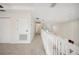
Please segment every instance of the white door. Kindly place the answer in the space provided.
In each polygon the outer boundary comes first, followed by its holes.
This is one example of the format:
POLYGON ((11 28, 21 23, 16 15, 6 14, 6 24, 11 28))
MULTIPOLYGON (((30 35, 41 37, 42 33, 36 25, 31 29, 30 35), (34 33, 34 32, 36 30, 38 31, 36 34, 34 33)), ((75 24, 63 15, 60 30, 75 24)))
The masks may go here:
POLYGON ((15 21, 9 18, 1 18, 0 21, 0 42, 3 41, 9 41, 13 38, 15 37, 12 35, 15 35, 16 27, 17 26, 13 24, 15 24, 15 21))
POLYGON ((26 34, 28 30, 28 26, 27 21, 26 19, 19 18, 21 19, 17 19, 17 29, 19 34, 26 34))
POLYGON ((2 41, 6 41, 10 40, 10 19, 0 19, 0 43, 2 41))
POLYGON ((4 18, 0 19, 0 43, 6 43, 10 42, 15 41, 17 37, 16 26, 16 20, 9 18, 4 18))

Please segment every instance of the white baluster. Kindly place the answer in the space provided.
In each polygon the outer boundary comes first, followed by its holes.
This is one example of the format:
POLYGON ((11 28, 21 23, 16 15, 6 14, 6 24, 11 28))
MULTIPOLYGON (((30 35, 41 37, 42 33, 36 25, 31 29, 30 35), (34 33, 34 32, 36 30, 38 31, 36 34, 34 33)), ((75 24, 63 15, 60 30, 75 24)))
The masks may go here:
MULTIPOLYGON (((46 47, 45 48, 48 48, 46 50, 47 51, 47 54, 59 55, 60 54, 62 55, 63 54, 69 55, 69 54, 79 54, 79 48, 76 46, 77 45, 71 44, 64 40, 64 39, 62 39, 62 38, 55 35, 52 35, 48 33, 47 32, 43 33, 43 36, 42 37, 43 37, 43 41, 46 41, 47 44, 44 44, 46 47), (74 51, 72 53, 70 53, 70 49, 74 51), (45 35, 45 36, 44 36, 45 35), (48 41, 47 41, 48 40, 48 41), (47 42, 48 42, 48 43, 47 42), (48 51, 49 50, 49 51, 48 51)), ((45 42, 44 43, 45 43, 45 42)))

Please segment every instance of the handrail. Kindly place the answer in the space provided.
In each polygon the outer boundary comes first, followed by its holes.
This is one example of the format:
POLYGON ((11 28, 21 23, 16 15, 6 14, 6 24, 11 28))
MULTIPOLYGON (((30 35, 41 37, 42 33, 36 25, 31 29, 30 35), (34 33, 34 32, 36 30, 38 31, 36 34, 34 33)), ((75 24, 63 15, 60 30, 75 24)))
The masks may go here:
POLYGON ((50 33, 51 32, 45 32, 47 31, 43 30, 42 29, 41 34, 43 40, 44 46, 46 53, 46 54, 50 55, 48 54, 53 55, 72 55, 79 54, 79 47, 74 44, 72 44, 60 37, 50 33))

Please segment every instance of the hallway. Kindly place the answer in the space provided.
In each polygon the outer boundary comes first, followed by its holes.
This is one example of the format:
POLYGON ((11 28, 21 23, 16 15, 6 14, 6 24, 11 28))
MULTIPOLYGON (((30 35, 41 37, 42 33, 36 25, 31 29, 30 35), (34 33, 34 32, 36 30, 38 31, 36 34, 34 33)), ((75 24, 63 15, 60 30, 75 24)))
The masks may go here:
POLYGON ((31 44, 13 44, 3 43, 5 44, 1 43, 0 44, 0 54, 3 55, 18 55, 16 54, 21 55, 45 55, 45 51, 43 45, 42 40, 40 35, 36 35, 31 44))

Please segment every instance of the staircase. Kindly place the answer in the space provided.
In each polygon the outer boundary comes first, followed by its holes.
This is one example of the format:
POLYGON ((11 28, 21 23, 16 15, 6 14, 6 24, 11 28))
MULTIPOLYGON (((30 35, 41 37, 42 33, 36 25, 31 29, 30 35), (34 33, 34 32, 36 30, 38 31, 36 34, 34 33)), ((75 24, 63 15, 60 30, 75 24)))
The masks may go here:
POLYGON ((79 55, 79 50, 78 46, 77 46, 74 44, 69 43, 67 40, 68 39, 64 39, 49 32, 42 29, 41 31, 41 35, 43 42, 44 47, 47 55, 79 55))

